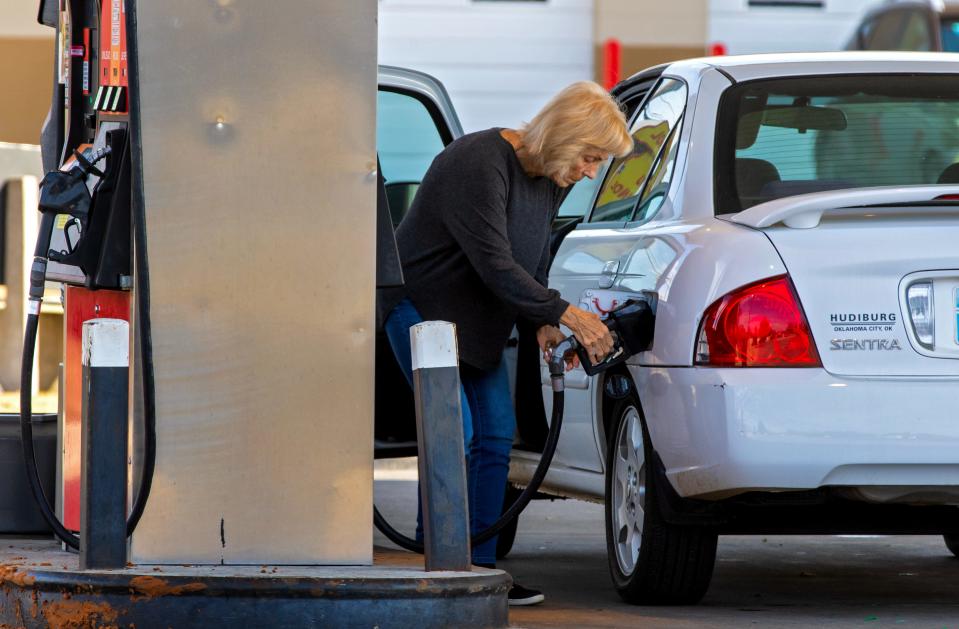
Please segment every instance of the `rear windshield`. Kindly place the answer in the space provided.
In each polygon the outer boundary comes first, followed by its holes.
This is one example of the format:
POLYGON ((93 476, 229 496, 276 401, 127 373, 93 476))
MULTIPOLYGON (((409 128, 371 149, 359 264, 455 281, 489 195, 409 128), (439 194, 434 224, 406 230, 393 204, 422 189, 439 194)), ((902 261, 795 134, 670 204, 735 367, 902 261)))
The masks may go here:
POLYGON ((721 101, 716 150, 716 214, 735 212, 776 198, 828 190, 891 185, 959 183, 959 77, 947 75, 871 75, 816 77, 754 81, 729 88, 721 101))
POLYGON ((943 18, 942 23, 942 38, 943 50, 949 52, 959 52, 959 19, 955 18, 943 18))

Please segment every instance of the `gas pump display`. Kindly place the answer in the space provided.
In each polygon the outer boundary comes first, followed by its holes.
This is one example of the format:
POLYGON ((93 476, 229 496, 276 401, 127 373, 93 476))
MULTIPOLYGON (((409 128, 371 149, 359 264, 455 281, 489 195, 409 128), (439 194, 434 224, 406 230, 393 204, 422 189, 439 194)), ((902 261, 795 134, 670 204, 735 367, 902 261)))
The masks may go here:
POLYGON ((76 167, 78 161, 108 151, 103 160, 86 179, 93 203, 88 217, 58 215, 51 241, 51 252, 47 275, 49 279, 94 289, 128 289, 130 285, 130 248, 128 98, 129 84, 124 0, 62 0, 60 15, 61 77, 64 96, 60 114, 64 124, 64 142, 60 153, 62 171, 76 167))
POLYGON ((126 95, 128 84, 128 72, 124 0, 103 0, 101 4, 100 37, 100 60, 99 83, 93 103, 93 107, 96 111, 127 113, 126 95))

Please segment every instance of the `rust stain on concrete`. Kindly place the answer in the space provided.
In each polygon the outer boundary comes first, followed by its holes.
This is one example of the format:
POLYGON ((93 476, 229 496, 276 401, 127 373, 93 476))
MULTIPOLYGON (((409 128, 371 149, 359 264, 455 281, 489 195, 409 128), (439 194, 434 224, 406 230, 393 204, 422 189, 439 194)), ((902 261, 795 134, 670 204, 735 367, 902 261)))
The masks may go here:
POLYGON ((84 601, 64 600, 55 602, 44 602, 42 606, 42 612, 49 625, 50 629, 85 629, 93 627, 104 629, 117 626, 118 611, 107 603, 96 603, 84 601))
POLYGON ((166 580, 157 577, 146 575, 134 577, 130 581, 130 587, 134 592, 143 595, 140 597, 135 597, 134 600, 141 598, 152 598, 164 596, 178 596, 182 594, 200 591, 206 589, 207 585, 199 582, 189 583, 177 586, 170 585, 166 580))

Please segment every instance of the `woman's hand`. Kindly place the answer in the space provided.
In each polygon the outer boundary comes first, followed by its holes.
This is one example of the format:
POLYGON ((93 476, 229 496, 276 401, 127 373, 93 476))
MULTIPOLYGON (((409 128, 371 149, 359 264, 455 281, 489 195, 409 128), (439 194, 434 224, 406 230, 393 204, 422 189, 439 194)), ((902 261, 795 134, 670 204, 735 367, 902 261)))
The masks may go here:
MULTIPOLYGON (((544 325, 537 330, 536 337, 545 362, 549 363, 552 356, 552 350, 566 338, 560 329, 554 326, 548 325, 544 325)), ((579 362, 578 356, 571 351, 569 355, 564 357, 566 364, 566 370, 568 371, 578 366, 579 362)))
POLYGON ((579 342, 586 350, 593 365, 601 362, 613 348, 613 340, 607 328, 598 315, 579 308, 571 304, 560 318, 560 322, 570 328, 579 342))

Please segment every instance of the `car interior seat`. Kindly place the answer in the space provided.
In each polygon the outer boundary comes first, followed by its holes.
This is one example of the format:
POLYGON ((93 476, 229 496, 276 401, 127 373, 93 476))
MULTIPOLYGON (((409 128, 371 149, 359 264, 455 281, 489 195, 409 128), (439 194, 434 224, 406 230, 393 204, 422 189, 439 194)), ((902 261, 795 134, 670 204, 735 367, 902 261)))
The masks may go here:
POLYGON ((763 195, 763 189, 767 184, 781 181, 780 174, 773 164, 765 160, 754 158, 736 158, 734 164, 734 170, 738 195, 743 208, 747 208, 767 200, 763 195))
POLYGON ((959 184, 959 163, 954 163, 946 168, 940 175, 937 181, 937 184, 959 184))

